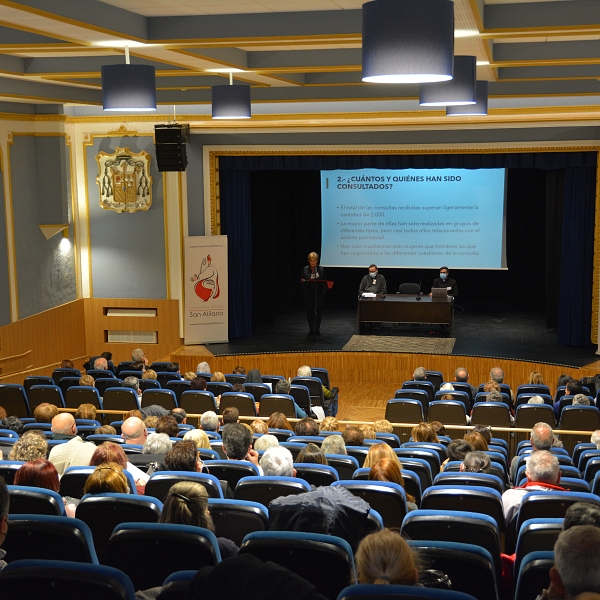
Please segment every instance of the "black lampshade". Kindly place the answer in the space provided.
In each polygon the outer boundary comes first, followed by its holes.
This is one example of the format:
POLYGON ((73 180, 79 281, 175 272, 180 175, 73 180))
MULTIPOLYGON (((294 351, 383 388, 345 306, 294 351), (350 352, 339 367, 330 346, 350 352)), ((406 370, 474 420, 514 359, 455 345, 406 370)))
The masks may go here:
POLYGON ((220 85, 211 87, 212 95, 212 119, 242 119, 251 118, 251 99, 250 86, 246 85, 220 85))
POLYGON ((147 111, 156 110, 156 94, 155 67, 146 65, 119 64, 101 66, 103 110, 108 111, 147 111))
POLYGON ((488 107, 488 81, 476 81, 476 104, 472 105, 452 106, 448 106, 446 110, 446 116, 457 116, 461 115, 464 116, 487 115, 488 107))
POLYGON ((381 83, 414 83, 452 80, 454 47, 454 3, 450 0, 374 0, 364 4, 362 8, 362 80, 366 82, 381 83))
POLYGON ((475 104, 476 100, 475 84, 476 80, 476 56, 454 56, 454 63, 453 80, 436 83, 425 83, 420 85, 420 106, 437 106, 470 105, 475 104))

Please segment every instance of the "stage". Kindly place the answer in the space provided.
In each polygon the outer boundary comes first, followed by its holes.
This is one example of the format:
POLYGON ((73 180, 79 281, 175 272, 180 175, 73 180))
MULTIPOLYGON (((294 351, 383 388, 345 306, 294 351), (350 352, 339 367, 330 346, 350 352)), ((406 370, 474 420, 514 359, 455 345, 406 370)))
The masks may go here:
MULTIPOLYGON (((558 345, 556 341, 556 329, 546 329, 544 316, 536 313, 517 312, 511 313, 469 313, 456 310, 453 336, 456 340, 452 353, 453 357, 461 355, 504 358, 579 367, 593 363, 600 358, 595 354, 596 346, 577 348, 558 345)), ((271 324, 253 324, 252 338, 231 340, 226 344, 205 344, 206 351, 214 356, 238 354, 254 354, 296 352, 340 351, 357 331, 357 315, 355 310, 340 310, 324 308, 321 330, 323 337, 322 341, 306 341, 308 329, 303 308, 284 314, 275 314, 271 324)), ((447 331, 434 330, 428 327, 406 325, 398 328, 386 326, 368 331, 368 335, 395 335, 433 337, 448 336, 447 331)))

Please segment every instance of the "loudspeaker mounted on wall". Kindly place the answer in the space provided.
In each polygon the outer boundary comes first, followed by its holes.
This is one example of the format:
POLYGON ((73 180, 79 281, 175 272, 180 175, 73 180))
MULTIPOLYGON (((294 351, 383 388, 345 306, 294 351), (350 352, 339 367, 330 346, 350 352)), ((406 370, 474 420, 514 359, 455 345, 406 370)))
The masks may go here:
POLYGON ((186 143, 190 142, 190 131, 189 124, 184 125, 173 123, 155 125, 155 147, 157 164, 159 172, 170 171, 185 171, 187 164, 186 143))

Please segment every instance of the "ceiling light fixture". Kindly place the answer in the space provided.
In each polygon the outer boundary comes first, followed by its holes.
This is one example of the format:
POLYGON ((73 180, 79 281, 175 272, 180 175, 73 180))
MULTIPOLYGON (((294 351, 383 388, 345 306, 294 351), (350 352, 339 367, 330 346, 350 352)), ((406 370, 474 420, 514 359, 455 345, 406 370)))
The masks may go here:
POLYGON ((453 76, 454 32, 454 3, 450 0, 373 0, 364 4, 362 8, 362 80, 371 83, 410 83, 435 82, 451 80, 453 76))
POLYGON ((126 64, 105 65, 101 67, 102 93, 103 111, 156 111, 156 90, 155 67, 148 65, 130 65, 129 48, 125 47, 126 64))
POLYGON ((472 105, 452 106, 448 106, 446 110, 446 116, 465 116, 488 115, 488 81, 476 81, 476 103, 472 105))
POLYGON ((212 99, 212 119, 247 119, 251 118, 251 99, 250 86, 246 85, 233 85, 233 76, 230 71, 229 76, 230 81, 229 85, 220 85, 211 87, 212 99))
POLYGON ((476 78, 476 56, 454 56, 454 78, 450 81, 431 83, 425 83, 420 85, 420 106, 435 106, 468 105, 475 104, 476 100, 475 86, 476 78))

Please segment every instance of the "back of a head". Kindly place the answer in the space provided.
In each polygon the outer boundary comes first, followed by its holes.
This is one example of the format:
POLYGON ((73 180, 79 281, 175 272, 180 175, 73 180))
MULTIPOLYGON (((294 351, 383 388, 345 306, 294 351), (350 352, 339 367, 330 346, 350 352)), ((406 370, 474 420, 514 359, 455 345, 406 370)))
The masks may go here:
POLYGON ((579 502, 572 504, 567 510, 563 522, 563 532, 575 526, 591 525, 600 529, 600 507, 594 504, 587 502, 579 502))
POLYGON ((150 433, 143 446, 142 454, 151 454, 166 455, 172 448, 172 443, 168 435, 164 433, 150 433))
POLYGON ((580 381, 575 379, 570 379, 566 384, 566 391, 571 395, 575 395, 583 393, 583 387, 580 381))
POLYGON ((123 472, 123 468, 118 464, 109 462, 99 464, 94 471, 87 479, 84 488, 84 494, 117 493, 129 493, 129 488, 128 481, 123 472))
POLYGON ((246 375, 246 370, 243 366, 239 365, 235 367, 234 368, 232 372, 234 374, 246 375))
POLYGON ((255 419, 255 420, 251 422, 250 426, 254 434, 268 434, 269 429, 267 423, 263 420, 259 419, 255 419))
POLYGON ((455 370, 455 380, 458 382, 466 382, 468 379, 468 371, 464 368, 460 367, 455 370))
POLYGON ((557 457, 549 451, 541 450, 530 453, 526 460, 526 473, 530 481, 550 484, 555 485, 559 483, 560 473, 559 463, 557 457))
POLYGON ((252 369, 247 373, 245 383, 255 383, 259 384, 263 383, 261 375, 259 370, 257 369, 252 369))
POLYGON ((95 420, 96 418, 97 412, 96 408, 93 404, 89 403, 80 404, 76 411, 75 415, 75 419, 86 419, 95 420))
POLYGON ((157 380, 157 372, 152 369, 147 369, 143 374, 142 378, 145 380, 157 380))
POLYGON ((499 384, 503 383, 504 379, 504 374, 503 370, 499 367, 493 367, 490 372, 490 378, 494 381, 499 384))
POLYGON ((214 411, 207 411, 201 415, 200 424, 204 431, 211 431, 216 432, 219 427, 219 421, 218 417, 214 411))
POLYGON ((544 404, 544 399, 539 396, 540 395, 534 395, 536 396, 532 396, 528 401, 527 404, 544 404))
POLYGON ((287 448, 277 445, 267 449, 260 460, 260 465, 263 470, 265 476, 294 477, 293 458, 291 453, 287 448))
POLYGON ((122 387, 126 388, 130 388, 135 390, 138 391, 139 389, 139 380, 137 377, 133 376, 127 376, 123 381, 122 387))
POLYGON ((223 428, 222 435, 223 445, 227 458, 238 460, 244 460, 252 443, 252 435, 249 429, 238 423, 232 423, 227 425, 223 428))
POLYGON ((208 504, 208 494, 204 486, 195 482, 180 482, 173 485, 170 489, 164 503, 159 522, 208 528, 213 531, 212 522, 207 514, 208 504))
POLYGON ((426 374, 426 369, 423 367, 417 367, 414 371, 413 376, 413 380, 418 381, 424 381, 426 378, 427 372, 426 374))
POLYGON ((193 391, 202 391, 207 389, 207 382, 205 378, 198 376, 193 378, 190 382, 190 390, 193 391))
POLYGON ((205 361, 201 361, 196 367, 196 372, 199 373, 204 373, 209 374, 211 373, 209 364, 205 361))
POLYGON ((119 444, 112 442, 105 442, 97 447, 90 460, 90 466, 98 466, 104 463, 114 463, 119 464, 122 468, 126 468, 127 464, 127 457, 124 451, 119 444))
POLYGON ((37 458, 22 465, 15 474, 14 485, 21 486, 38 487, 48 489, 57 492, 59 491, 59 476, 56 467, 49 461, 45 458, 37 458))
POLYGON ((69 413, 60 413, 52 419, 52 432, 57 434, 64 435, 69 435, 73 434, 73 429, 75 422, 73 415, 69 413))
POLYGON ((382 458, 371 467, 368 477, 369 480, 376 481, 381 481, 395 483, 402 486, 404 489, 404 481, 401 473, 400 462, 396 458, 392 459, 388 458, 382 458))
POLYGON ((503 400, 502 396, 500 392, 495 390, 490 391, 485 398, 486 403, 487 402, 503 402, 503 400))
POLYGON ((376 420, 373 425, 375 432, 386 433, 393 433, 393 427, 390 421, 386 419, 382 419, 380 420, 376 420))
POLYGON ((175 418, 178 424, 183 424, 187 417, 187 413, 186 412, 183 408, 177 407, 173 409, 172 409, 169 414, 175 418))
POLYGON ((347 454, 346 449, 345 443, 343 439, 342 435, 328 435, 324 440, 321 446, 321 449, 324 454, 347 454))
POLYGON ((364 434, 359 428, 355 427, 347 427, 342 433, 342 437, 344 441, 346 447, 351 446, 363 446, 364 442, 364 434))
POLYGON ((462 464, 465 472, 484 473, 489 473, 491 466, 491 461, 489 456, 483 451, 474 451, 468 453, 465 457, 462 464))
POLYGON ((470 443, 474 450, 479 451, 488 451, 488 445, 484 437, 479 433, 475 432, 472 432, 465 434, 464 439, 469 443, 470 443))
POLYGON ((40 403, 34 410, 34 416, 35 422, 42 423, 51 423, 53 419, 58 413, 58 407, 52 404, 46 403, 40 403))
POLYGON ((534 448, 538 450, 548 450, 552 446, 553 440, 553 433, 552 428, 548 424, 541 422, 534 424, 531 433, 531 441, 534 448))
POLYGON ((394 459, 399 462, 398 458, 392 448, 386 443, 378 443, 370 446, 369 450, 362 466, 370 468, 380 460, 384 458, 394 459))
POLYGON ((222 414, 222 420, 224 425, 231 424, 235 424, 239 419, 239 412, 238 408, 233 406, 228 406, 230 407, 225 408, 222 414))
POLYGON ((48 453, 48 443, 44 435, 35 435, 32 431, 20 437, 13 446, 8 456, 9 460, 26 461, 32 461, 46 457, 48 453))
POLYGON ((285 379, 281 379, 283 380, 278 380, 275 386, 275 393, 280 394, 289 394, 291 386, 290 382, 285 379))
POLYGON ((541 373, 536 371, 532 371, 529 376, 527 383, 529 385, 544 385, 544 381, 543 377, 541 373))
POLYGON ((591 525, 573 527, 561 533, 555 543, 554 550, 555 565, 568 598, 573 598, 585 592, 600 593, 600 529, 591 525))
POLYGON ((186 432, 182 439, 193 441, 198 449, 211 449, 210 441, 208 437, 204 431, 200 429, 194 429, 186 432))
POLYGON ((447 447, 447 454, 450 461, 458 460, 463 461, 465 457, 469 452, 473 452, 475 450, 472 446, 468 441, 464 440, 460 440, 456 439, 449 443, 447 447))
POLYGON ((414 426, 411 431, 411 436, 414 442, 439 442, 437 436, 429 424, 423 422, 414 426))
POLYGON ((196 472, 198 456, 196 446, 194 442, 189 440, 182 440, 182 441, 174 443, 170 451, 165 456, 165 463, 169 471, 183 471, 196 472))
POLYGON ((121 435, 125 441, 137 440, 143 436, 146 429, 144 422, 138 417, 130 417, 122 423, 121 430, 121 435))
POLYGON ((257 451, 264 451, 272 447, 279 445, 279 441, 277 437, 271 434, 264 434, 254 440, 253 448, 257 451))
POLYGON ((310 417, 305 417, 296 423, 295 434, 299 436, 319 436, 319 425, 315 420, 310 417))
POLYGON ((590 405, 590 401, 588 397, 586 395, 582 394, 576 394, 573 399, 573 405, 585 406, 589 406, 590 405))
POLYGON ((599 448, 600 450, 600 430, 595 430, 592 434, 590 439, 591 443, 595 444, 598 450, 599 448))
POLYGON ((159 418, 158 422, 155 428, 156 433, 166 433, 170 437, 177 437, 178 433, 178 427, 177 420, 172 415, 168 415, 159 418))
POLYGON ((472 430, 472 432, 476 432, 483 436, 488 445, 491 444, 492 436, 492 431, 490 426, 484 425, 475 425, 472 430))
MULTIPOLYGON (((299 463, 308 463, 326 465, 328 464, 327 460, 321 448, 317 445, 313 443, 309 443, 300 450, 297 457, 296 462, 299 463)), ((334 437, 333 435, 328 437, 334 437)))
POLYGON ((311 377, 312 373, 311 368, 307 365, 303 365, 298 368, 297 375, 299 377, 311 377))
POLYGON ((131 358, 133 362, 136 362, 143 361, 145 355, 144 351, 140 348, 136 348, 132 352, 131 358))
POLYGON ((359 584, 384 584, 415 585, 418 580, 418 571, 420 567, 420 562, 417 556, 399 533, 393 532, 387 528, 367 536, 360 542, 356 555, 356 567, 359 584))

